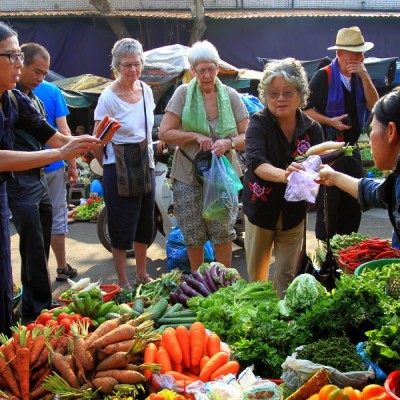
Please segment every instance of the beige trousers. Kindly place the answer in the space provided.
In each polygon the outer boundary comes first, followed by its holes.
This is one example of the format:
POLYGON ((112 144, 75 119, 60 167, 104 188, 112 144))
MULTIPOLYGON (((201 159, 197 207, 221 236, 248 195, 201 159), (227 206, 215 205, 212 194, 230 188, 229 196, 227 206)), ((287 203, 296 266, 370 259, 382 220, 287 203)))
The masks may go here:
POLYGON ((304 220, 294 228, 284 231, 282 229, 282 216, 280 214, 275 231, 261 228, 253 224, 245 216, 245 247, 247 268, 249 281, 268 281, 270 262, 273 248, 275 255, 275 272, 273 282, 274 289, 276 289, 280 298, 284 297, 284 292, 293 280, 301 249, 304 233, 304 220))

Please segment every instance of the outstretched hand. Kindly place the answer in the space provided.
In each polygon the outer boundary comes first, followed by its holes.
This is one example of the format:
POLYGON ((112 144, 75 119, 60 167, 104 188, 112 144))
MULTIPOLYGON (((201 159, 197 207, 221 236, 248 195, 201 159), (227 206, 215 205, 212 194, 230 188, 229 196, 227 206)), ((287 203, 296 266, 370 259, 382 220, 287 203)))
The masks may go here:
POLYGON ((321 184, 328 186, 334 186, 334 178, 335 170, 328 165, 324 164, 320 166, 319 176, 315 181, 316 183, 321 184))
POLYGON ((116 131, 120 129, 122 125, 116 120, 107 115, 106 115, 100 123, 98 124, 95 135, 98 138, 106 128, 109 123, 112 122, 111 128, 109 130, 103 138, 102 137, 101 143, 104 145, 110 142, 116 131))
POLYGON ((64 146, 58 149, 62 155, 61 159, 67 160, 72 159, 79 156, 83 153, 88 152, 97 148, 101 142, 98 138, 88 135, 83 135, 77 136, 72 137, 64 146))

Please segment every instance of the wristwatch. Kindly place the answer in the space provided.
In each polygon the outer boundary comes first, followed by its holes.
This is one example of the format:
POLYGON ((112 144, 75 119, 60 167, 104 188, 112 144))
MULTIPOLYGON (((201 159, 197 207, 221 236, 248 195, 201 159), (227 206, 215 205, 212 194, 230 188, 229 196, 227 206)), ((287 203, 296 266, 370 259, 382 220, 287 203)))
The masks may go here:
POLYGON ((233 139, 231 138, 230 137, 231 145, 231 149, 235 149, 235 143, 233 139))

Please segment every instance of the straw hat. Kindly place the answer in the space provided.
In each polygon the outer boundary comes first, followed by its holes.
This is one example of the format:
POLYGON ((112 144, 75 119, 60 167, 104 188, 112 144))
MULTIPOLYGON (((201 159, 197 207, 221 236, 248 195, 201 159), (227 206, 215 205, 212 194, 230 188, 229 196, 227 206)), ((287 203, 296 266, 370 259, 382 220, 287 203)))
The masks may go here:
POLYGON ((103 168, 99 163, 95 157, 90 163, 90 168, 93 173, 97 175, 102 176, 103 174, 103 168))
POLYGON ((328 50, 345 50, 353 52, 365 52, 373 48, 374 44, 371 42, 365 42, 364 38, 361 33, 360 29, 355 26, 348 28, 343 28, 338 31, 336 39, 336 45, 328 48, 328 50))

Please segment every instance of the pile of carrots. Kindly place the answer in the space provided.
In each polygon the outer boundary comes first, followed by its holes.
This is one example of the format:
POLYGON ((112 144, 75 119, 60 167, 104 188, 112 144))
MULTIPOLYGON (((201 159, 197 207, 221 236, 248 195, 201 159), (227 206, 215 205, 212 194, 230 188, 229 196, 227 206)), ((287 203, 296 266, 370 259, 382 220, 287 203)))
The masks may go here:
MULTIPOLYGON (((145 365, 155 363, 161 365, 160 374, 168 375, 174 378, 177 389, 181 392, 185 392, 185 388, 190 384, 199 380, 207 382, 229 374, 237 374, 239 370, 239 365, 237 361, 230 361, 228 353, 221 348, 221 341, 218 335, 214 333, 208 335, 204 326, 201 322, 196 322, 191 325, 189 329, 182 325, 179 326, 175 329, 171 327, 167 328, 163 331, 160 343, 149 343, 146 347, 144 355, 144 361, 145 365)), ((159 375, 150 370, 145 370, 144 375, 151 383, 154 390, 161 389, 159 375)))
POLYGON ((67 336, 62 335, 62 329, 55 330, 51 327, 46 327, 43 329, 34 328, 31 332, 25 326, 18 326, 13 329, 13 333, 11 339, 3 335, 1 337, 2 346, 0 348, 0 397, 2 392, 11 398, 16 398, 25 400, 42 398, 47 392, 41 386, 47 376, 52 372, 48 360, 49 352, 65 352, 69 340, 67 336))

